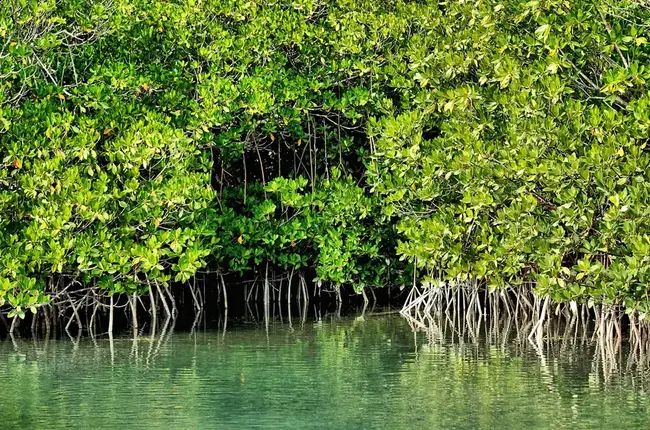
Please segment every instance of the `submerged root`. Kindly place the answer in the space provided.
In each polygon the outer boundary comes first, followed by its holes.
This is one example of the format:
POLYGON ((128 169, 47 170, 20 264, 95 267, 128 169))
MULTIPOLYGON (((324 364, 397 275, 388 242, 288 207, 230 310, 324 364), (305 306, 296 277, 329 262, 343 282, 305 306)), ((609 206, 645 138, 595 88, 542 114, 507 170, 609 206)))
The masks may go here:
MULTIPOLYGON (((229 304, 225 275, 216 271, 211 283, 206 281, 206 277, 200 275, 173 290, 167 285, 145 276, 141 279, 143 294, 121 294, 101 289, 94 285, 85 285, 74 279, 68 283, 62 278, 50 283, 47 293, 51 299, 48 304, 37 306, 35 315, 28 314, 26 323, 22 325, 19 317, 7 319, 8 307, 0 309, 0 329, 5 326, 5 333, 24 334, 31 328, 32 336, 37 337, 44 333, 48 337, 89 335, 93 339, 127 329, 133 332, 133 337, 160 330, 163 319, 178 317, 179 311, 194 312, 194 316, 206 314, 206 301, 216 297, 220 313, 227 312, 229 304)), ((345 299, 349 297, 342 287, 317 280, 313 285, 308 282, 303 272, 291 270, 285 273, 277 273, 269 262, 265 271, 252 281, 244 281, 236 285, 244 291, 243 299, 249 309, 249 302, 257 303, 258 294, 264 305, 264 319, 267 325, 279 318, 298 314, 303 325, 308 315, 310 301, 317 301, 323 296, 336 300, 337 306, 336 316, 340 316, 345 299)), ((373 308, 378 300, 373 287, 367 287, 360 292, 365 309, 372 302, 373 308)), ((202 319, 198 317, 194 328, 198 327, 202 319)), ((436 303, 430 302, 426 308, 432 308, 436 303)), ((469 296, 453 301, 469 300, 469 296)))
MULTIPOLYGON (((650 344, 650 321, 639 319, 636 313, 626 314, 620 305, 589 306, 572 301, 565 303, 553 303, 550 298, 537 296, 529 286, 525 285, 499 290, 489 290, 480 281, 474 279, 456 282, 446 282, 440 281, 433 285, 413 286, 400 312, 413 326, 423 330, 429 330, 440 326, 441 317, 455 325, 462 324, 461 333, 476 337, 476 331, 482 320, 488 321, 513 320, 519 339, 524 339, 538 347, 549 340, 568 335, 577 340, 579 332, 586 339, 591 334, 591 341, 599 342, 602 354, 616 355, 621 350, 625 326, 629 327, 627 331, 630 348, 639 357, 646 357, 650 344), (571 328, 564 333, 559 327, 571 328)), ((434 338, 439 335, 430 333, 428 337, 434 338)))
MULTIPOLYGON (((622 343, 623 324, 622 311, 617 307, 607 307, 599 309, 601 316, 599 331, 593 319, 587 320, 585 325, 579 316, 583 305, 575 303, 551 310, 551 302, 544 298, 537 300, 536 308, 541 314, 536 317, 522 314, 518 320, 515 314, 502 313, 498 316, 492 315, 488 318, 480 318, 478 312, 469 312, 459 318, 457 314, 457 308, 451 307, 446 311, 448 303, 453 297, 458 298, 458 293, 447 295, 445 291, 433 293, 423 300, 423 291, 411 293, 411 300, 420 303, 420 310, 407 305, 408 312, 402 313, 411 327, 416 338, 423 333, 426 339, 425 347, 429 349, 451 348, 473 354, 486 347, 485 354, 492 354, 492 349, 497 348, 501 353, 519 356, 538 356, 542 372, 552 374, 551 363, 560 355, 579 348, 592 352, 592 375, 605 384, 624 373, 639 373, 647 375, 650 370, 650 356, 647 352, 650 326, 647 322, 640 323, 636 314, 630 318, 630 343, 622 343), (426 304, 441 296, 446 298, 434 312, 423 313, 426 304), (545 303, 548 303, 546 312, 542 312, 545 303), (592 333, 598 334, 592 338, 592 333)), ((475 309, 475 302, 471 298, 466 307, 475 309)), ((490 298, 486 298, 489 310, 490 298)))

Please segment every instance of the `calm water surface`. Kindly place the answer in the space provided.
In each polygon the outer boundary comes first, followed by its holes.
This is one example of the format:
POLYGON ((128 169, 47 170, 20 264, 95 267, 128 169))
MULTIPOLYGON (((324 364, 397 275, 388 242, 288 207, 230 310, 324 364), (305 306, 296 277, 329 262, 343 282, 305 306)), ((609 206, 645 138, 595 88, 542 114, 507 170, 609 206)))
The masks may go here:
POLYGON ((491 334, 484 330, 472 338, 457 337, 450 331, 437 338, 430 333, 413 332, 408 322, 398 315, 368 316, 364 318, 327 318, 322 321, 307 320, 304 324, 271 324, 267 333, 263 327, 240 324, 225 331, 177 332, 162 337, 114 340, 112 351, 108 340, 55 341, 11 340, 0 341, 0 424, 2 428, 239 428, 542 428, 650 428, 650 404, 648 400, 646 372, 630 365, 623 351, 609 364, 592 341, 549 339, 541 350, 515 337, 514 332, 491 334))

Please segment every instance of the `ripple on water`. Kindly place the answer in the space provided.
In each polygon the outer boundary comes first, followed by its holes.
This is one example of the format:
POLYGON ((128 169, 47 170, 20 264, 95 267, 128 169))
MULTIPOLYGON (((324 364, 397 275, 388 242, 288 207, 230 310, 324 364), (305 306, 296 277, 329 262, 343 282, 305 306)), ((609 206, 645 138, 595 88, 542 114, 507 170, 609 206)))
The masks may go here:
POLYGON ((495 342, 484 336, 472 340, 446 336, 431 342, 422 333, 414 334, 405 320, 395 316, 366 316, 363 321, 352 318, 301 327, 274 324, 268 333, 250 327, 223 332, 176 333, 162 340, 143 338, 134 346, 132 339, 115 339, 112 356, 108 342, 32 341, 0 342, 0 377, 4 383, 0 395, 0 413, 3 428, 66 428, 71 426, 82 428, 338 428, 517 428, 527 427, 544 428, 649 428, 648 375, 644 369, 627 369, 624 352, 615 372, 605 372, 596 345, 587 341, 567 345, 560 340, 549 340, 541 351, 511 337, 495 342))

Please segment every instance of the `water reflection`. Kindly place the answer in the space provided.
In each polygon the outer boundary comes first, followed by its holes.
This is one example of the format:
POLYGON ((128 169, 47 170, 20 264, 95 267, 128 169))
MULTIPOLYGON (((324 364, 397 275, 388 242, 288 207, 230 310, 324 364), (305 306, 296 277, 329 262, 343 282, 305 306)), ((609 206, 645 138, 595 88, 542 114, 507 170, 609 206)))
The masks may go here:
POLYGON ((67 341, 17 339, 0 342, 0 377, 4 382, 0 395, 0 414, 4 427, 101 427, 234 428, 262 426, 288 428, 461 428, 583 427, 643 428, 649 425, 647 360, 622 340, 618 349, 605 348, 587 326, 560 319, 551 321, 541 341, 529 339, 531 324, 502 314, 499 318, 474 320, 442 313, 423 320, 376 312, 349 317, 323 315, 290 321, 268 318, 258 325, 247 321, 226 321, 216 330, 204 330, 198 322, 187 332, 175 332, 173 320, 160 321, 148 336, 108 338, 104 336, 67 341))

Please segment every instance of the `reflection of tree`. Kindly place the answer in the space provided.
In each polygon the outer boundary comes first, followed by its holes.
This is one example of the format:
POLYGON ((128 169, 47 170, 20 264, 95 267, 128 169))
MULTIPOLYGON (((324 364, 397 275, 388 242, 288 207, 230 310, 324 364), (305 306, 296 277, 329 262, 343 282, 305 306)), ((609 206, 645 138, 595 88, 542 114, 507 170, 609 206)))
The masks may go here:
POLYGON ((581 423, 585 426, 643 427, 648 414, 638 412, 648 404, 640 388, 646 388, 646 368, 623 361, 630 347, 622 341, 614 367, 604 362, 613 358, 599 346, 598 336, 592 340, 582 322, 550 317, 545 324, 541 345, 528 337, 534 323, 503 314, 498 318, 468 318, 464 315, 440 312, 420 320, 366 313, 362 319, 325 316, 318 321, 292 325, 271 323, 267 332, 262 324, 253 330, 230 325, 229 331, 200 331, 174 333, 171 324, 158 326, 155 337, 115 338, 111 354, 110 342, 101 338, 66 341, 28 341, 0 342, 0 377, 7 382, 0 396, 0 410, 3 426, 62 427, 73 421, 80 427, 96 427, 98 423, 129 426, 144 422, 150 427, 191 428, 275 426, 284 428, 299 427, 345 428, 536 427, 581 423))
POLYGON ((440 289, 414 290, 402 312, 414 332, 421 332, 425 334, 429 348, 443 348, 458 347, 454 352, 478 361, 486 357, 475 353, 483 348, 496 349, 500 354, 523 357, 535 356, 549 392, 557 391, 554 382, 555 373, 552 368, 560 363, 567 363, 582 374, 587 373, 589 380, 607 383, 614 377, 634 376, 644 381, 650 368, 650 359, 647 354, 647 342, 643 342, 638 325, 632 324, 629 342, 624 341, 617 309, 595 308, 596 321, 590 321, 586 307, 574 304, 551 306, 546 299, 536 302, 532 298, 530 308, 522 307, 515 313, 503 297, 490 293, 479 299, 478 290, 468 289, 446 290, 440 289), (489 307, 481 312, 466 311, 482 300, 489 307), (588 361, 574 362, 577 353, 590 356, 588 369, 583 365, 588 361), (540 316, 534 313, 541 307, 542 311, 540 316))
POLYGON ((600 334, 592 338, 593 324, 583 325, 579 318, 548 318, 544 324, 544 337, 529 337, 533 324, 521 320, 515 321, 513 315, 503 314, 498 318, 458 318, 444 311, 426 314, 423 319, 410 314, 405 316, 415 333, 425 333, 426 342, 419 350, 417 366, 402 373, 405 386, 414 388, 413 397, 418 399, 420 406, 435 415, 434 421, 442 422, 454 413, 462 418, 463 410, 453 411, 448 410, 470 401, 477 410, 477 421, 463 421, 469 427, 501 427, 509 421, 508 414, 529 417, 530 421, 519 421, 522 427, 554 427, 571 423, 583 423, 590 418, 593 425, 602 425, 595 417, 612 414, 622 419, 614 426, 625 427, 624 421, 635 418, 622 416, 617 410, 621 405, 611 405, 605 400, 606 396, 591 396, 585 404, 584 393, 615 392, 633 401, 635 397, 631 388, 647 388, 648 360, 634 345, 624 344, 621 339, 612 341, 600 334), (441 366, 441 361, 450 369, 448 373, 456 376, 440 385, 420 388, 417 379, 441 366), (516 402, 508 403, 516 398, 524 400, 526 411, 516 402), (447 407, 443 411, 439 405, 442 400, 447 407), (531 397, 531 389, 537 393, 531 397))

